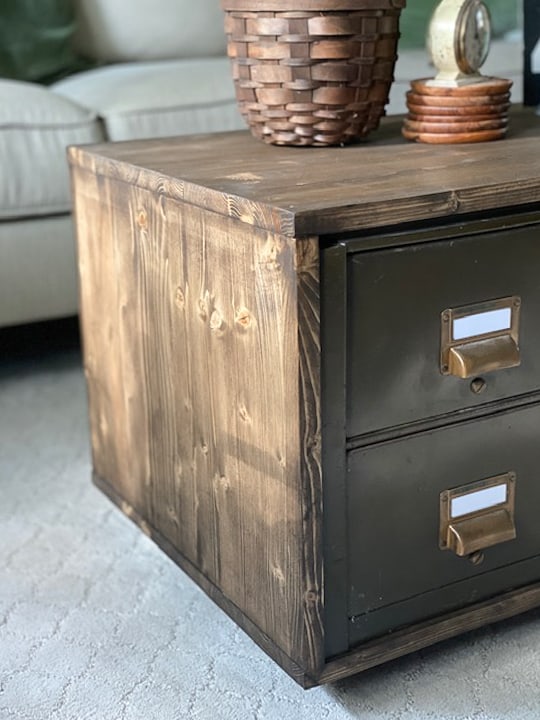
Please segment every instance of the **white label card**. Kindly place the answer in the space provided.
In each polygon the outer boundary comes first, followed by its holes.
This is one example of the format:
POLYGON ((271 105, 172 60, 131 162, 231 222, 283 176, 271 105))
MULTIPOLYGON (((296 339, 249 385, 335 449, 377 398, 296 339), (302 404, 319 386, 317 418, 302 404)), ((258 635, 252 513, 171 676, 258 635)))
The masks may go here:
POLYGON ((508 493, 507 484, 505 483, 460 496, 451 499, 451 504, 450 513, 452 518, 456 518, 474 512, 487 509, 506 502, 508 493))
POLYGON ((452 330, 453 340, 459 340, 479 335, 510 329, 512 320, 512 309, 508 307, 481 313, 477 313, 463 317, 454 319, 452 330))

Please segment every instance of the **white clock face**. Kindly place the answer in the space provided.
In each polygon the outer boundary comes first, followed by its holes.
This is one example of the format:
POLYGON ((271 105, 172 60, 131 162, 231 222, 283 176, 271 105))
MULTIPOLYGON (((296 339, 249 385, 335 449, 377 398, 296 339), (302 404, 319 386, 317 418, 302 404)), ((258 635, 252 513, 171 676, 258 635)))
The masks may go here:
POLYGON ((456 60, 461 71, 465 73, 475 73, 483 64, 488 54, 491 36, 491 22, 488 9, 481 0, 471 0, 462 6, 456 25, 455 46, 456 60))

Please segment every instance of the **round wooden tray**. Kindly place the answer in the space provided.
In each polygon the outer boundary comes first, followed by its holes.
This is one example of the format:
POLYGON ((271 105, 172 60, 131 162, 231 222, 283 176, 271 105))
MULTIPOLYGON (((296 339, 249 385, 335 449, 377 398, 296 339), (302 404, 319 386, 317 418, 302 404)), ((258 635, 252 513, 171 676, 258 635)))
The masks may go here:
POLYGON ((431 107, 449 107, 453 108, 464 107, 472 107, 490 105, 503 105, 508 103, 510 98, 510 93, 505 93, 489 95, 452 96, 426 95, 410 91, 406 93, 407 102, 418 105, 423 105, 431 107))
POLYGON ((504 113, 500 115, 493 114, 491 115, 458 116, 444 115, 428 115, 420 113, 415 113, 409 112, 407 116, 407 120, 421 122, 426 122, 432 124, 448 124, 461 125, 473 123, 476 125, 479 123, 497 123, 503 120, 508 123, 508 115, 504 113))
POLYGON ((508 118, 500 118, 489 120, 454 122, 451 119, 446 122, 430 122, 430 118, 415 120, 408 117, 404 122, 405 128, 413 132, 426 132, 432 134, 459 134, 490 130, 499 130, 507 127, 508 122, 508 118))
POLYGON ((506 135, 508 123, 508 111, 510 107, 510 89, 513 81, 499 78, 486 78, 481 81, 457 87, 443 87, 429 84, 429 79, 412 80, 411 89, 405 96, 409 113, 403 124, 402 133, 406 139, 435 144, 471 143, 498 140, 506 135))
POLYGON ((455 108, 451 107, 432 107, 408 103, 407 105, 410 112, 416 115, 422 116, 426 115, 443 116, 452 116, 450 117, 461 116, 467 118, 473 116, 478 117, 480 116, 488 118, 494 116, 499 117, 507 112, 510 107, 509 103, 498 105, 485 105, 455 108))
POLYGON ((440 133, 420 132, 411 130, 404 126, 402 129, 403 136, 407 139, 433 144, 447 144, 470 143, 492 141, 504 138, 508 128, 502 128, 495 130, 488 130, 472 132, 452 133, 440 133))
POLYGON ((479 95, 495 95, 507 93, 513 85, 513 81, 501 78, 485 78, 484 81, 469 85, 454 88, 434 86, 428 84, 433 78, 416 79, 411 82, 411 87, 414 92, 423 95, 435 96, 468 97, 479 95))

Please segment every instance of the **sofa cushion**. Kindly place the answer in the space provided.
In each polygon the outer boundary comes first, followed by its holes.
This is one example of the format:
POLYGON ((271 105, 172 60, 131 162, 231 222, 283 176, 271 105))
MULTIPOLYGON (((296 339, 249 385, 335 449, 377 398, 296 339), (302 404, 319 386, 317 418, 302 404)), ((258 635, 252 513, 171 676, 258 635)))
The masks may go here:
POLYGON ((15 218, 64 212, 70 209, 70 190, 65 150, 67 145, 99 141, 103 139, 103 133, 95 114, 41 86, 18 81, 0 80, 0 155, 2 166, 0 177, 0 218, 15 218))
POLYGON ((230 65, 227 57, 192 60, 163 61, 158 63, 126 63, 93 70, 65 79, 51 87, 54 91, 77 103, 86 105, 99 114, 103 121, 108 140, 122 140, 238 129, 245 127, 236 105, 230 65))
POLYGON ((218 0, 133 0, 75 0, 78 28, 75 38, 76 47, 81 54, 97 61, 107 63, 211 56, 225 54, 224 18, 218 0))

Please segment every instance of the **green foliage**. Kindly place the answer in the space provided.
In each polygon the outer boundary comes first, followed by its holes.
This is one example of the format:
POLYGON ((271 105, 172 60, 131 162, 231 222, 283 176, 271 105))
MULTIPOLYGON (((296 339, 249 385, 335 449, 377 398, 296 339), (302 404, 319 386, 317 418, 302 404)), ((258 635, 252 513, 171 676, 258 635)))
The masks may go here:
POLYGON ((72 48, 71 41, 74 29, 74 13, 71 0, 0 0, 0 76, 16 79, 47 83, 82 68, 85 64, 75 54, 72 48))

